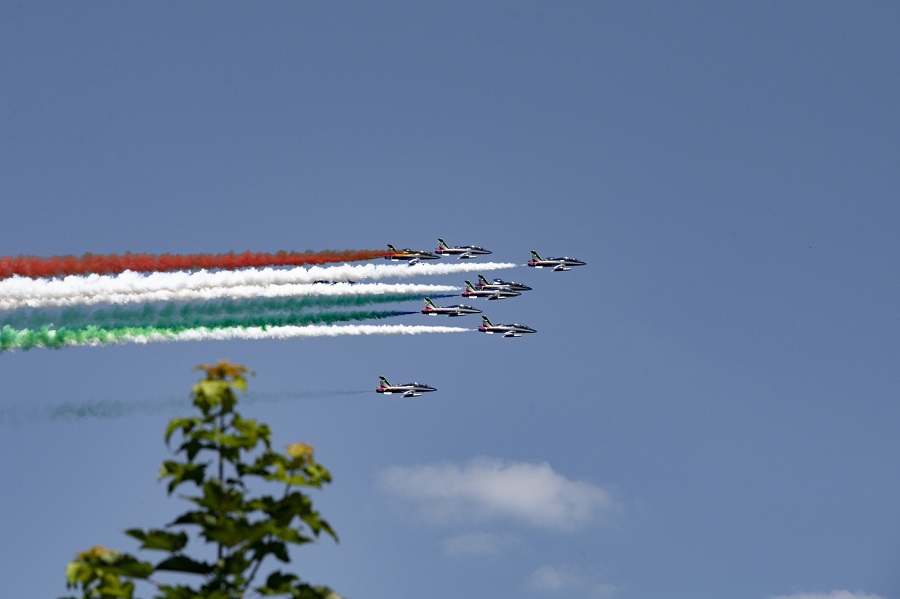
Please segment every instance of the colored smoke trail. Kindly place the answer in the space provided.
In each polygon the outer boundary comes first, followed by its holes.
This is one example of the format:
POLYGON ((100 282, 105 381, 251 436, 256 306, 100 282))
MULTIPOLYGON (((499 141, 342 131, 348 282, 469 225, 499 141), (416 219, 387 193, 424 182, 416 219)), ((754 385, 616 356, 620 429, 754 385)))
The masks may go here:
POLYGON ((88 254, 78 257, 72 255, 43 258, 34 256, 0 257, 0 278, 8 278, 16 275, 28 277, 51 277, 92 273, 103 274, 117 274, 128 270, 143 272, 159 271, 164 272, 203 269, 235 269, 251 267, 280 266, 296 266, 337 262, 352 262, 380 258, 385 254, 385 250, 346 250, 338 251, 327 250, 321 251, 264 253, 246 252, 242 253, 161 255, 147 254, 88 254))
MULTIPOLYGON (((40 408, 34 407, 0 406, 0 424, 14 425, 42 421, 76 421, 94 419, 109 420, 142 414, 170 414, 174 415, 192 410, 190 397, 170 397, 166 398, 128 400, 100 399, 81 401, 70 401, 40 408)), ((240 396, 239 401, 242 406, 266 403, 322 399, 366 394, 370 394, 371 390, 327 390, 272 393, 252 393, 240 396)))
MULTIPOLYGON (((339 283, 332 285, 284 284, 188 288, 184 289, 160 289, 152 291, 142 291, 139 284, 134 285, 138 290, 130 290, 115 278, 108 278, 102 281, 88 281, 71 289, 59 287, 47 287, 42 291, 42 286, 36 285, 32 290, 17 289, 18 297, 5 294, 0 288, 0 310, 15 310, 25 308, 53 308, 73 306, 88 306, 100 304, 127 304, 161 302, 192 302, 225 299, 240 300, 244 299, 309 296, 321 296, 336 297, 340 296, 397 294, 438 295, 458 291, 457 287, 444 285, 392 284, 379 283, 352 285, 348 283, 339 283)), ((7 280, 6 282, 39 281, 20 278, 7 280)))
POLYGON ((4 302, 17 300, 63 298, 101 294, 137 294, 164 291, 200 290, 217 288, 309 284, 318 281, 329 281, 341 284, 365 279, 406 278, 418 276, 435 276, 511 268, 517 265, 509 263, 494 263, 468 264, 420 265, 410 267, 405 265, 379 265, 375 264, 283 269, 265 268, 250 268, 238 271, 208 271, 141 274, 137 272, 124 272, 116 276, 104 275, 70 276, 60 279, 14 277, 0 281, 0 299, 4 302))
POLYGON ((71 329, 65 328, 16 329, 6 326, 0 329, 0 351, 19 349, 27 350, 36 347, 59 348, 71 345, 83 345, 115 343, 119 339, 159 334, 166 336, 197 329, 260 328, 310 325, 317 323, 332 323, 365 320, 377 320, 416 313, 408 311, 342 311, 338 312, 319 312, 300 314, 246 314, 242 313, 217 315, 209 317, 197 316, 187 319, 177 317, 161 320, 158 325, 101 327, 94 325, 71 329))
POLYGON ((366 336, 375 335, 410 335, 469 332, 475 329, 457 327, 413 325, 311 325, 304 326, 286 325, 282 326, 239 326, 220 328, 201 327, 194 329, 164 329, 152 327, 141 327, 121 329, 104 329, 97 327, 87 327, 76 331, 45 329, 34 331, 15 331, 6 327, 0 331, 0 351, 40 347, 59 348, 67 346, 95 346, 131 343, 141 344, 163 342, 182 342, 186 341, 286 339, 304 337, 366 336))
MULTIPOLYGON (((52 420, 114 419, 140 413, 159 413, 193 409, 190 398, 169 398, 167 399, 121 400, 93 400, 82 402, 65 402, 49 408, 47 416, 52 420)), ((253 393, 239 396, 239 401, 241 405, 290 401, 356 395, 371 392, 367 390, 327 390, 325 391, 307 391, 276 393, 253 393)))
MULTIPOLYGON (((92 325, 104 328, 118 328, 142 326, 170 327, 187 321, 231 315, 258 315, 273 312, 297 312, 310 309, 347 308, 424 299, 425 294, 386 294, 381 295, 325 296, 310 296, 295 298, 254 299, 239 301, 223 301, 188 304, 147 304, 140 306, 119 306, 102 309, 95 309, 83 307, 71 307, 60 310, 52 309, 21 310, 0 315, 0 328, 7 326, 13 329, 38 329, 45 326, 56 328, 80 328, 92 325)), ((450 297, 446 294, 436 294, 435 298, 450 297)))

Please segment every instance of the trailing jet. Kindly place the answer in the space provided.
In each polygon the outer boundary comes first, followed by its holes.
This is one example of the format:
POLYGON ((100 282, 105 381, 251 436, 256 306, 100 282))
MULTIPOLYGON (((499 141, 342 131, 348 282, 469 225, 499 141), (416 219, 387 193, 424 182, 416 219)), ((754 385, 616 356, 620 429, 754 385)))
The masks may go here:
POLYGON ((426 297, 425 300, 426 306, 421 312, 427 315, 446 315, 452 317, 462 316, 468 314, 478 314, 482 311, 470 306, 462 304, 443 307, 436 306, 430 298, 426 297))
POLYGON ((571 270, 571 267, 585 265, 585 262, 571 257, 551 257, 547 259, 543 259, 535 250, 531 250, 532 260, 527 263, 528 266, 537 268, 552 267, 552 271, 566 271, 571 270))
POLYGON ((502 333, 504 337, 519 337, 525 333, 535 333, 536 329, 520 324, 500 324, 494 325, 487 316, 482 315, 483 325, 478 327, 478 331, 490 334, 498 333, 502 333))
POLYGON ((487 297, 487 299, 492 300, 504 299, 521 295, 520 292, 505 288, 503 289, 484 289, 486 290, 477 289, 470 281, 466 280, 466 290, 463 291, 461 295, 465 297, 487 297))
POLYGON ((391 385, 384 376, 379 376, 380 386, 376 388, 376 392, 388 395, 395 393, 402 393, 402 397, 414 397, 421 396, 423 392, 429 392, 436 391, 436 388, 422 383, 408 383, 400 385, 391 385))
POLYGON ((483 290, 492 290, 503 289, 515 291, 525 291, 532 290, 532 287, 516 282, 507 282, 495 277, 493 283, 489 283, 483 275, 479 274, 478 277, 478 283, 474 286, 478 289, 483 290))
POLYGON ((391 252, 383 257, 385 260, 400 261, 406 260, 410 266, 416 264, 421 260, 432 260, 439 259, 440 257, 427 251, 421 250, 413 250, 406 248, 402 250, 397 250, 392 244, 386 244, 391 252))
POLYGON ((438 237, 439 247, 434 252, 440 256, 446 255, 450 256, 455 255, 460 259, 471 259, 479 255, 491 254, 492 252, 480 246, 471 245, 465 246, 450 246, 442 239, 438 237))

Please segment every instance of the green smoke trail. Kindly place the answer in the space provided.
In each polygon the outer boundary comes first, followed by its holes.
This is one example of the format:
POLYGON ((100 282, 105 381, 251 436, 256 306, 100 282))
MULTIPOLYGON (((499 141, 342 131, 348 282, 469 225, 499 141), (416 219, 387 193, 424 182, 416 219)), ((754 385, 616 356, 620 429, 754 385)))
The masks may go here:
POLYGON ((107 328, 91 325, 80 328, 53 328, 46 326, 36 329, 17 329, 7 326, 0 329, 0 352, 17 349, 26 350, 38 347, 55 349, 75 345, 102 345, 151 336, 172 337, 181 332, 196 329, 210 330, 232 328, 297 326, 365 320, 377 320, 416 313, 407 311, 339 311, 301 314, 225 315, 215 319, 201 317, 166 326, 147 326, 107 328))
MULTIPOLYGON (((47 416, 52 420, 111 419, 115 419, 136 414, 168 413, 191 409, 191 400, 187 398, 168 398, 159 400, 147 399, 134 401, 118 400, 96 400, 81 402, 66 402, 47 409, 47 416)), ((254 393, 238 398, 241 404, 246 405, 303 399, 310 399, 360 394, 369 392, 360 390, 332 390, 326 391, 291 392, 262 394, 254 393)))
MULTIPOLYGON (((171 327, 190 321, 197 322, 204 318, 211 321, 222 316, 259 315, 269 312, 295 312, 308 309, 339 308, 355 307, 424 299, 425 294, 405 293, 378 295, 308 296, 297 298, 263 298, 238 301, 232 300, 182 304, 175 303, 122 306, 100 309, 77 307, 61 309, 42 309, 20 310, 5 314, 0 319, 0 327, 7 326, 14 329, 39 329, 43 327, 75 329, 92 325, 109 329, 146 326, 171 327)), ((438 294, 433 297, 447 297, 447 294, 438 294)))
MULTIPOLYGON (((49 406, 37 407, 0 406, 0 425, 19 425, 43 421, 76 421, 92 419, 112 420, 136 415, 175 414, 191 410, 191 399, 185 397, 169 397, 165 398, 124 400, 108 399, 97 399, 78 402, 71 401, 49 406)), ((324 391, 300 391, 273 393, 252 393, 239 397, 240 405, 248 405, 299 400, 312 400, 371 393, 367 390, 328 390, 324 391)))

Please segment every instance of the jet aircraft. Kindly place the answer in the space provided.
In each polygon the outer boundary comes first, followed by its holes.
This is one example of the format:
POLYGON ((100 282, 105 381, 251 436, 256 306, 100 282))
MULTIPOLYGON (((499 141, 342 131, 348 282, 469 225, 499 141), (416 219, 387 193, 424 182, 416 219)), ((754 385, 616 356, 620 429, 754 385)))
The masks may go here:
POLYGON ((427 315, 446 315, 452 317, 462 316, 468 314, 478 314, 482 311, 470 306, 462 304, 443 307, 436 306, 430 298, 426 297, 425 300, 426 306, 421 312, 427 315))
POLYGON ((402 393, 402 397, 414 397, 421 396, 423 392, 429 392, 436 391, 436 388, 422 383, 408 383, 400 385, 391 385, 384 376, 379 376, 380 386, 376 388, 376 392, 388 395, 395 393, 402 393))
POLYGON ((482 315, 483 325, 478 327, 478 331, 490 334, 498 333, 502 333, 504 337, 519 337, 525 333, 535 333, 536 329, 520 324, 500 324, 494 325, 487 316, 482 315))
POLYGON ((430 252, 423 250, 413 250, 406 248, 402 250, 397 250, 392 244, 386 244, 391 252, 383 257, 385 260, 400 261, 406 260, 410 266, 416 264, 421 260, 432 260, 439 259, 440 257, 430 252))
POLYGON ((460 259, 471 259, 479 255, 491 254, 492 252, 480 246, 471 245, 463 246, 450 246, 442 239, 438 237, 439 247, 433 252, 441 256, 446 255, 450 256, 455 255, 460 259))
POLYGON ((466 280, 466 290, 463 291, 461 295, 465 297, 487 297, 487 299, 492 300, 504 299, 521 295, 521 293, 507 288, 497 289, 477 289, 470 281, 466 280))
POLYGON ((583 261, 569 257, 550 257, 544 260, 535 250, 531 250, 532 260, 527 263, 528 266, 537 268, 552 267, 552 271, 568 271, 574 266, 579 266, 587 264, 583 261))
POLYGON ((483 275, 479 274, 478 277, 478 283, 474 286, 478 289, 483 290, 492 290, 503 289, 515 291, 525 291, 532 290, 532 287, 516 282, 507 282, 495 277, 493 283, 489 283, 483 275))

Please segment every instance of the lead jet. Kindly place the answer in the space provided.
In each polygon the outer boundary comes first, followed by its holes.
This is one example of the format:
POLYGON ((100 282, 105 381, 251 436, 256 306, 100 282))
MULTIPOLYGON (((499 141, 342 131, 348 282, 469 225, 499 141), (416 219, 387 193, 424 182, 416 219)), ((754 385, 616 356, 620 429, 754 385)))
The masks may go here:
POLYGON ((455 255, 460 259, 470 259, 474 258, 478 255, 482 255, 491 254, 492 252, 480 246, 471 245, 465 246, 450 246, 442 239, 438 237, 439 246, 434 252, 440 256, 446 255, 450 256, 455 255))
POLYGON ((462 304, 443 307, 436 306, 430 298, 426 297, 425 300, 426 306, 421 312, 427 315, 446 315, 452 317, 462 316, 468 314, 478 314, 482 311, 470 306, 462 304))
POLYGON ((483 290, 492 290, 503 289, 515 291, 527 291, 532 289, 531 287, 517 282, 507 282, 495 277, 493 283, 489 283, 483 275, 479 274, 478 277, 478 283, 474 286, 478 289, 483 290))
POLYGON ((402 250, 397 250, 392 244, 386 244, 390 251, 389 255, 384 255, 384 259, 395 261, 408 261, 409 266, 416 264, 422 260, 432 260, 439 259, 440 257, 427 251, 421 250, 413 250, 406 248, 402 250))
POLYGON ((536 329, 520 324, 500 324, 494 325, 487 316, 482 315, 483 325, 478 327, 478 331, 490 334, 498 333, 502 333, 503 337, 519 337, 525 333, 535 333, 536 329))
POLYGON ((422 383, 408 383, 400 385, 391 385, 384 376, 379 376, 380 386, 376 388, 376 392, 388 395, 395 393, 402 393, 402 397, 414 397, 421 396, 423 392, 429 392, 436 391, 436 388, 422 383))
POLYGON ((477 289, 470 281, 466 280, 466 290, 463 291, 461 295, 465 297, 487 297, 487 299, 492 300, 504 299, 521 295, 520 292, 509 289, 502 289, 486 290, 477 289))
POLYGON ((569 271, 572 267, 585 265, 585 262, 571 257, 551 257, 547 259, 543 259, 535 250, 531 250, 532 260, 527 263, 528 266, 537 268, 552 267, 552 271, 569 271))

